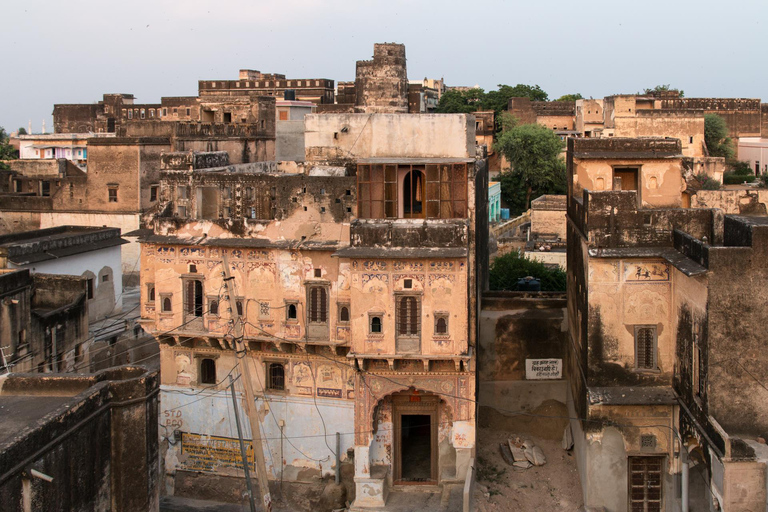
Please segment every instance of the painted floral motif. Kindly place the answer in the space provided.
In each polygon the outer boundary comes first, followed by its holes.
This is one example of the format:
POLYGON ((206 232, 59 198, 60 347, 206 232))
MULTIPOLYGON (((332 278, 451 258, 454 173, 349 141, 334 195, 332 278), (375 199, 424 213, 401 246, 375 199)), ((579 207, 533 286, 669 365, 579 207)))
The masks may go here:
POLYGON ((408 271, 423 272, 424 268, 424 263, 416 261, 401 261, 399 260, 394 262, 394 270, 399 271, 408 271))
POLYGON ((434 282, 438 280, 443 279, 451 283, 453 283, 455 279, 454 275, 448 274, 429 274, 428 279, 428 283, 430 287, 434 282))
POLYGON ((382 272, 387 270, 387 262, 383 261, 364 261, 363 264, 363 269, 370 272, 382 272))
POLYGON ((247 259, 252 260, 265 260, 269 259, 269 252, 265 250, 249 250, 247 253, 247 259))
POLYGON ((243 254, 242 250, 238 249, 235 249, 231 251, 232 258, 237 259, 241 259, 243 258, 243 254))
POLYGON ((364 285, 373 280, 379 280, 384 283, 388 282, 388 274, 362 274, 362 284, 364 285))
POLYGON ((454 272, 454 263, 449 261, 431 261, 430 264, 430 272, 454 272))

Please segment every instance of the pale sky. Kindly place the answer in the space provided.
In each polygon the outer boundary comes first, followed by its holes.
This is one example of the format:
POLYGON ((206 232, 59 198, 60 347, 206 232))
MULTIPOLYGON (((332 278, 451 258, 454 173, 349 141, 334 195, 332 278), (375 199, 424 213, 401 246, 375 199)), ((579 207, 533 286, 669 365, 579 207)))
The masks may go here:
POLYGON ((596 98, 618 93, 632 93, 664 83, 684 90, 686 97, 744 97, 768 99, 768 0, 567 1, 563 0, 514 1, 312 0, 134 0, 126 3, 112 0, 19 0, 4 3, 0 16, 4 49, 0 93, 0 126, 11 132, 32 122, 34 132, 40 132, 43 119, 50 133, 54 103, 94 103, 105 93, 133 93, 139 103, 159 102, 161 96, 196 95, 198 79, 236 79, 240 67, 285 75, 289 78, 327 78, 337 81, 354 80, 355 60, 370 59, 375 41, 405 43, 409 79, 444 77, 448 85, 479 85, 489 91, 499 84, 538 84, 554 99, 563 94, 576 92, 596 98))

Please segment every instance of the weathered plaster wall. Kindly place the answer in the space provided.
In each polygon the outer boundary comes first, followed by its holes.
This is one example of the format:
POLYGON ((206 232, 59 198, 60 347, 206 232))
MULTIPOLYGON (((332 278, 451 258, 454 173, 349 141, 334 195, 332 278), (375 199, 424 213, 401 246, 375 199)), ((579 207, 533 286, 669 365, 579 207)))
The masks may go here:
POLYGON ((717 208, 723 210, 723 214, 750 215, 754 215, 763 216, 768 215, 768 190, 758 189, 747 189, 743 190, 700 190, 695 194, 691 196, 691 208, 717 208))
POLYGON ((310 114, 305 117, 306 132, 305 137, 306 155, 307 161, 365 158, 473 158, 475 154, 475 125, 474 116, 462 114, 412 114, 408 115, 392 114, 310 114))
POLYGON ((589 262, 589 382, 595 386, 626 385, 659 385, 671 383, 674 361, 675 333, 672 312, 672 298, 671 265, 661 260, 614 260, 591 258, 589 262), (657 371, 636 371, 634 331, 635 325, 651 325, 656 327, 658 340, 657 345, 657 371))
POLYGON ((681 196, 685 186, 681 170, 681 163, 679 159, 664 160, 636 159, 616 159, 584 160, 575 160, 574 193, 579 196, 582 190, 598 191, 613 190, 614 169, 629 168, 639 168, 638 183, 638 190, 642 207, 678 207, 682 206, 681 196))
POLYGON ((478 398, 481 406, 490 406, 502 411, 532 410, 548 399, 555 399, 566 403, 566 377, 563 372, 561 379, 547 380, 526 380, 526 359, 557 359, 564 360, 567 341, 566 303, 562 294, 527 294, 515 292, 491 292, 484 295, 480 318, 478 352, 477 358, 479 381, 478 398))

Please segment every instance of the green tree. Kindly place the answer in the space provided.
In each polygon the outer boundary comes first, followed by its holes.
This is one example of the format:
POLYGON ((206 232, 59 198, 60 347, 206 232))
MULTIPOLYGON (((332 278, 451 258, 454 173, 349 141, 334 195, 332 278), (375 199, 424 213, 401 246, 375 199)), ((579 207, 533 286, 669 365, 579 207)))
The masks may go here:
POLYGON ((652 88, 648 88, 644 89, 644 94, 648 95, 652 95, 663 92, 677 92, 681 98, 684 97, 684 91, 679 89, 671 88, 670 84, 661 84, 663 85, 658 85, 652 88))
POLYGON ((4 128, 0 127, 0 160, 18 159, 18 151, 14 147, 10 145, 9 138, 4 128))
POLYGON ((574 101, 582 99, 584 99, 583 97, 580 93, 576 93, 574 94, 566 94, 558 98, 556 101, 574 101))
MULTIPOLYGON (((512 166, 511 173, 519 175, 519 182, 525 192, 523 211, 529 208, 533 194, 539 195, 560 189, 565 182, 565 165, 560 155, 564 145, 562 140, 551 130, 541 125, 535 124, 517 126, 500 134, 494 148, 505 156, 512 166)), ((505 195, 505 182, 502 178, 502 199, 505 195)), ((507 197, 514 196, 515 192, 507 190, 507 197)), ((507 178, 507 187, 513 184, 513 180, 507 178)))
POLYGON ((481 104, 485 95, 483 89, 472 89, 465 91, 461 91, 454 89, 448 89, 441 97, 436 110, 437 113, 471 113, 481 109, 481 104))
POLYGON ((728 130, 725 120, 720 116, 716 114, 705 114, 704 138, 706 146, 710 156, 732 158, 734 153, 731 142, 731 139, 727 136, 728 130))
POLYGON ((496 258, 492 263, 489 270, 489 285, 491 290, 517 290, 517 280, 530 276, 541 280, 541 291, 566 291, 566 273, 561 269, 550 269, 541 262, 529 260, 514 251, 503 256, 496 258))
POLYGON ((25 128, 21 127, 18 130, 17 134, 20 135, 27 135, 27 132, 25 128))

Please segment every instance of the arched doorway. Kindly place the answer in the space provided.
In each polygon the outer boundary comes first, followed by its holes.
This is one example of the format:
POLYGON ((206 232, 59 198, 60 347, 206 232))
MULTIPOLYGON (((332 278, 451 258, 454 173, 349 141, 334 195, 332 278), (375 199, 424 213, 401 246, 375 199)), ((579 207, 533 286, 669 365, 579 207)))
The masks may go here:
POLYGON ((401 199, 400 203, 403 209, 402 214, 403 218, 425 218, 424 200, 426 192, 425 189, 425 176, 423 171, 416 168, 414 168, 402 175, 401 186, 401 199))

